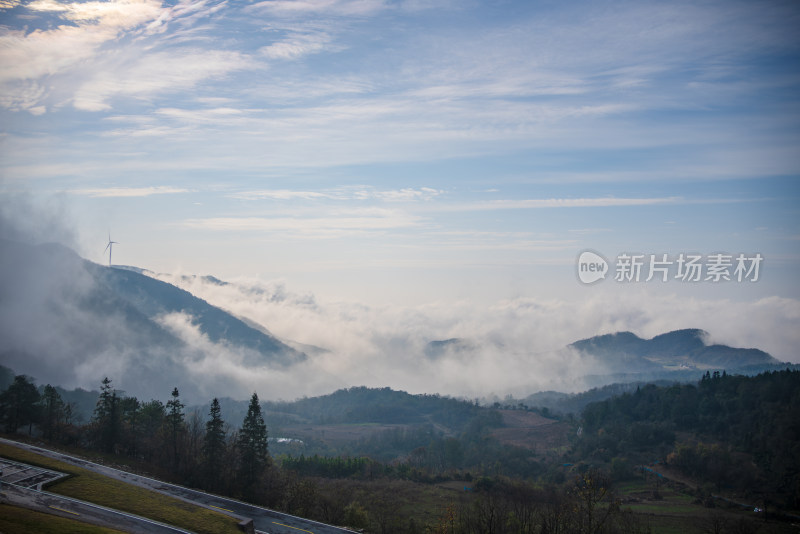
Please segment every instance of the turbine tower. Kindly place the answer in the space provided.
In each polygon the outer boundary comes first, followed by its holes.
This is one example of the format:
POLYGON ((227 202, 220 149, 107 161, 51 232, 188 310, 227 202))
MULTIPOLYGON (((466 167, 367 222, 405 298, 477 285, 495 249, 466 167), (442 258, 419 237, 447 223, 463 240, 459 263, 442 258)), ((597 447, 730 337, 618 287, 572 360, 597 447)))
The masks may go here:
POLYGON ((113 244, 120 244, 117 242, 115 242, 111 240, 110 236, 110 232, 109 231, 109 236, 108 243, 104 252, 105 253, 106 249, 109 253, 109 267, 111 267, 111 260, 112 254, 113 244))

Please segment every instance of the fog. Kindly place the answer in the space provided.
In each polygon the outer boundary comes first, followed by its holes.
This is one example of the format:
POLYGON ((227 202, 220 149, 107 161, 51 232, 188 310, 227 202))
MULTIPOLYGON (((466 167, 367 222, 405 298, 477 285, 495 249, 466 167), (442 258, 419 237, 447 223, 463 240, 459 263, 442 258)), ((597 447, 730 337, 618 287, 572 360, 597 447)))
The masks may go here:
POLYGON ((590 336, 626 330, 646 338, 681 328, 702 328, 711 334, 708 342, 765 350, 781 361, 798 362, 794 349, 800 338, 793 326, 800 318, 800 304, 796 300, 774 297, 747 303, 690 299, 674 296, 655 297, 640 289, 620 295, 600 291, 581 301, 543 300, 528 297, 499 301, 488 307, 475 306, 468 301, 431 303, 421 306, 405 307, 388 304, 378 307, 355 301, 325 301, 312 294, 294 291, 280 281, 235 280, 226 284, 195 275, 152 275, 181 287, 234 314, 256 321, 279 338, 321 347, 325 352, 307 351, 310 360, 286 373, 267 369, 255 373, 241 372, 243 382, 271 397, 291 398, 328 392, 336 388, 355 385, 387 386, 415 393, 437 393, 471 397, 512 394, 521 395, 549 389, 572 392, 587 389, 586 375, 607 373, 602 364, 567 348, 568 344, 590 336), (455 338, 462 339, 433 356, 425 353, 428 342, 455 338))
POLYGON ((75 241, 60 216, 38 218, 21 216, 33 207, 22 202, 0 205, 0 237, 4 246, 0 261, 0 364, 36 378, 39 384, 50 383, 69 387, 97 388, 105 375, 111 378, 115 386, 141 398, 166 398, 176 385, 187 402, 206 402, 215 395, 245 399, 255 390, 262 399, 290 399, 329 393, 339 388, 353 386, 390 387, 416 393, 437 393, 463 397, 524 396, 541 390, 582 391, 591 386, 585 376, 608 373, 601 363, 567 348, 571 342, 601 334, 630 330, 644 339, 680 328, 701 328, 710 333, 710 342, 765 350, 781 361, 798 362, 800 301, 776 296, 748 302, 733 302, 651 294, 646 287, 589 288, 581 300, 539 299, 529 296, 497 301, 488 307, 465 300, 405 306, 328 299, 288 286, 285 282, 244 279, 221 281, 192 273, 148 274, 156 279, 176 285, 237 316, 246 319, 309 355, 306 360, 286 367, 261 360, 252 351, 224 341, 212 342, 190 315, 176 312, 148 317, 100 282, 105 268, 92 264, 60 245, 31 247, 52 237, 69 245, 75 241), (429 342, 458 339, 430 351, 429 342))

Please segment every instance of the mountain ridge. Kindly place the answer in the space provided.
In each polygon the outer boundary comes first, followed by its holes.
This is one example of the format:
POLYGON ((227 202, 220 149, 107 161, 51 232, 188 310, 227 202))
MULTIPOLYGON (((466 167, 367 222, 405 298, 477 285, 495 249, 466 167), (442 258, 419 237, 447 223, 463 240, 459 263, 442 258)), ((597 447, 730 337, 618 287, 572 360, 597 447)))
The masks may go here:
POLYGON ((251 349, 265 357, 263 361, 259 361, 251 357, 245 362, 251 365, 269 363, 287 366, 305 359, 306 355, 285 344, 269 333, 253 327, 241 319, 176 286, 129 269, 109 269, 90 263, 88 268, 95 271, 95 275, 147 316, 154 317, 171 313, 186 313, 193 318, 193 323, 199 326, 202 332, 214 343, 227 342, 251 349))
MULTIPOLYGON (((251 326, 221 309, 173 285, 145 275, 143 269, 106 267, 84 259, 71 249, 59 244, 29 244, 0 238, 0 352, 2 363, 24 374, 38 375, 45 382, 62 382, 66 387, 98 383, 107 373, 123 389, 145 396, 158 396, 159 392, 184 382, 185 394, 203 399, 206 395, 198 381, 197 362, 207 361, 207 366, 219 360, 219 352, 226 351, 250 368, 263 367, 282 369, 306 360, 306 354, 251 326), (172 314, 181 314, 181 320, 167 320, 172 314)), ((208 376, 203 381, 231 388, 232 378, 208 376)))
POLYGON ((719 367, 736 368, 757 365, 773 365, 782 363, 762 350, 753 348, 737 348, 719 344, 707 344, 710 334, 702 329, 680 329, 655 336, 650 339, 643 339, 631 332, 626 331, 596 336, 571 343, 570 348, 599 359, 604 363, 621 372, 646 371, 669 368, 690 369, 711 369, 719 367))

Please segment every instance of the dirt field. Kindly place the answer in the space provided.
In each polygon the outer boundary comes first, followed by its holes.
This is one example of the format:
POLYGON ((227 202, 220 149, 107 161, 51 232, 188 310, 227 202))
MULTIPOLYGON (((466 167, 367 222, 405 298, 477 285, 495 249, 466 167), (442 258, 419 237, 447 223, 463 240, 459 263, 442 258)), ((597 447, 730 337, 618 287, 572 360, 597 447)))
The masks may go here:
MULTIPOLYGON (((568 436, 573 430, 570 425, 530 412, 514 410, 501 410, 504 426, 493 431, 493 436, 504 443, 529 449, 538 454, 543 454, 562 448, 568 444, 568 436)), ((300 424, 285 426, 281 429, 281 436, 298 439, 308 442, 322 442, 333 448, 366 439, 389 430, 406 427, 409 425, 369 424, 350 424, 320 425, 300 424)))
POLYGON ((546 418, 536 413, 516 410, 501 410, 505 427, 493 430, 492 434, 495 438, 504 443, 529 449, 539 454, 544 454, 549 451, 556 450, 567 445, 569 434, 572 430, 569 424, 546 418))
POLYGON ((559 422, 553 419, 546 418, 534 412, 530 412, 519 410, 499 410, 503 418, 505 426, 513 428, 530 428, 540 426, 549 425, 559 422))

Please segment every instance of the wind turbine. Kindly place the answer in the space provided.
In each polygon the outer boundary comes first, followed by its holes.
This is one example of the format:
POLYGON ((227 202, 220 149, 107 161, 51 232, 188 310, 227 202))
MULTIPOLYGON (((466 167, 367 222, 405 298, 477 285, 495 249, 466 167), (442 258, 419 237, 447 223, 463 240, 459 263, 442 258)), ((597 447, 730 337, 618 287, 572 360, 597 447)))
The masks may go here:
POLYGON ((115 242, 111 240, 110 235, 110 231, 109 234, 109 238, 108 243, 104 251, 105 254, 106 249, 109 253, 109 267, 111 267, 111 260, 112 254, 113 244, 120 244, 117 242, 115 242))

